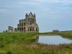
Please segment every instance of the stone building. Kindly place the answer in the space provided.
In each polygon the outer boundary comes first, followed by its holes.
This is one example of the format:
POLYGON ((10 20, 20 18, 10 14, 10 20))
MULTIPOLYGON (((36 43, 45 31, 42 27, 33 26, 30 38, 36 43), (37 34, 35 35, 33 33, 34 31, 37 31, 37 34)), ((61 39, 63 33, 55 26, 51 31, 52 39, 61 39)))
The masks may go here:
POLYGON ((53 32, 59 32, 59 30, 53 30, 53 32))
POLYGON ((29 14, 27 13, 26 12, 25 19, 23 19, 19 20, 19 23, 17 24, 17 28, 15 28, 15 29, 11 26, 8 27, 8 32, 39 32, 39 28, 37 23, 36 22, 36 15, 34 13, 33 15, 31 11, 29 14))
POLYGON ((28 15, 26 12, 25 19, 23 19, 19 20, 19 24, 18 24, 16 29, 15 27, 15 31, 24 32, 39 32, 39 28, 36 22, 36 15, 34 13, 33 15, 31 11, 28 15))
POLYGON ((12 26, 8 26, 8 30, 2 31, 5 32, 14 32, 14 28, 12 26))
POLYGON ((8 32, 14 32, 14 30, 12 26, 8 26, 8 32))

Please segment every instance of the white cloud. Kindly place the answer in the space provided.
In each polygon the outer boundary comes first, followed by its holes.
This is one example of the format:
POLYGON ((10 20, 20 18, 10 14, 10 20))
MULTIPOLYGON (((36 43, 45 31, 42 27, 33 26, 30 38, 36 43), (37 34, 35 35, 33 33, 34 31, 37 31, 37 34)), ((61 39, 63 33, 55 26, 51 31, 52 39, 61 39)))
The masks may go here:
POLYGON ((35 0, 33 1, 44 2, 72 2, 72 0, 35 0))
POLYGON ((23 4, 28 5, 38 5, 40 3, 34 2, 29 2, 21 1, 17 3, 20 4, 25 5, 23 4))
POLYGON ((62 3, 67 4, 72 3, 72 0, 32 0, 34 1, 42 3, 62 3))
POLYGON ((6 9, 0 9, 0 13, 3 13, 8 10, 6 9))

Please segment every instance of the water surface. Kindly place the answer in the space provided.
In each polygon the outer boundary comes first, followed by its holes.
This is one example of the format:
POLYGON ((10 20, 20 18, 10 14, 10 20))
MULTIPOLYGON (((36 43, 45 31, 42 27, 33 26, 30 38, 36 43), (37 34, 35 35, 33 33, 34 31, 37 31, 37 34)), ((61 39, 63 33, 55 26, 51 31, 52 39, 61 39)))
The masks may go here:
POLYGON ((44 44, 53 45, 66 44, 71 44, 72 42, 72 40, 65 38, 61 37, 63 36, 56 35, 58 36, 39 36, 38 39, 38 43, 44 44))

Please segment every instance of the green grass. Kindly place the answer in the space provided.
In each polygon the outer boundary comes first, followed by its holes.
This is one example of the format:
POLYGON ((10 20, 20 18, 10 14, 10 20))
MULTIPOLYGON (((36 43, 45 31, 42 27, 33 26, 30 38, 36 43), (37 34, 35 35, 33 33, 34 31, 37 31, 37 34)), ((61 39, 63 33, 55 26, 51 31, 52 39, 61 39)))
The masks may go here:
POLYGON ((67 38, 71 38, 72 40, 72 32, 66 32, 52 33, 53 32, 45 33, 38 33, 30 32, 28 33, 0 33, 0 54, 72 54, 72 44, 68 44, 58 45, 45 45, 36 43, 36 36, 39 35, 60 35, 67 38))
POLYGON ((47 32, 45 33, 38 33, 41 35, 59 35, 63 37, 72 39, 72 32, 47 32))

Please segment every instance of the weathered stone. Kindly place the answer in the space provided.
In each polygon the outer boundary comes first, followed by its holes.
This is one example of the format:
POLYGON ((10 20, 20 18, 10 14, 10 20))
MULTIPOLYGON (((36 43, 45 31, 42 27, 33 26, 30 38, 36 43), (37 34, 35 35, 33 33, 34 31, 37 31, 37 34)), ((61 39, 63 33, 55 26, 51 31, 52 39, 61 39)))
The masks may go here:
POLYGON ((31 11, 28 15, 26 12, 25 19, 23 19, 19 20, 19 24, 17 25, 17 29, 14 31, 26 32, 39 32, 39 28, 36 22, 36 15, 34 13, 33 15, 31 11))
POLYGON ((8 26, 8 32, 14 32, 14 30, 12 26, 8 26))
POLYGON ((17 28, 14 29, 12 26, 8 26, 8 30, 4 32, 39 32, 39 28, 36 22, 36 17, 35 12, 33 15, 31 11, 28 15, 26 12, 25 19, 23 19, 19 20, 19 24, 17 24, 17 28))

